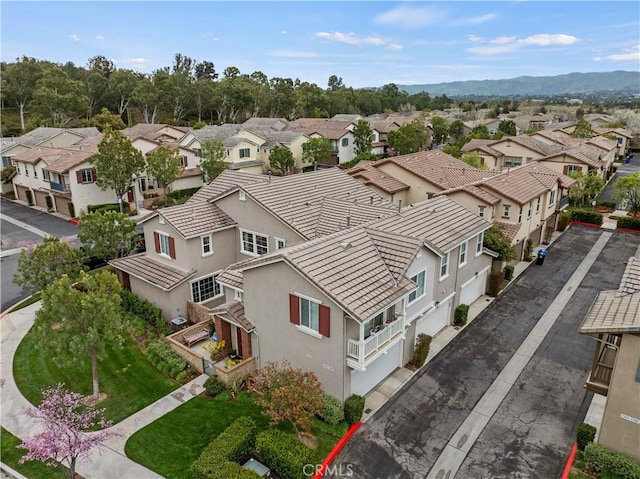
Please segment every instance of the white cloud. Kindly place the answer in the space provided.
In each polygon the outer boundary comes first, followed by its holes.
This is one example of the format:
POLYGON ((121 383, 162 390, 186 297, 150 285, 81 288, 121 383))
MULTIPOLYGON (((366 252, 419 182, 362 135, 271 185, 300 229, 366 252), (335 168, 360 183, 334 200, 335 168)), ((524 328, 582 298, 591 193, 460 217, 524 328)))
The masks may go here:
POLYGON ((77 43, 78 41, 79 43, 80 39, 78 35, 74 34, 70 35, 70 37, 73 41, 77 43))
POLYGON ((491 44, 501 45, 513 43, 517 38, 517 37, 512 36, 510 37, 498 37, 490 41, 491 44))
POLYGON ((388 50, 397 51, 402 49, 403 48, 402 45, 395 43, 391 43, 385 48, 388 50))
MULTIPOLYGON (((513 36, 497 37, 488 41, 488 45, 474 46, 467 49, 468 52, 480 55, 498 55, 506 53, 510 53, 528 46, 540 46, 542 47, 558 45, 563 46, 572 45, 580 40, 576 37, 571 35, 559 34, 539 34, 528 37, 520 38, 513 36)), ((475 43, 482 43, 487 40, 469 34, 466 39, 475 43)))
POLYGON ((558 45, 570 45, 576 43, 579 39, 576 37, 571 35, 559 34, 537 34, 517 41, 525 45, 537 45, 541 46, 558 45))
POLYGON ((467 25, 476 25, 480 24, 485 23, 492 20, 497 17, 497 13, 488 13, 488 14, 472 17, 462 18, 455 21, 451 24, 458 26, 467 25))
POLYGON ((512 43, 512 44, 489 45, 485 46, 472 47, 467 49, 466 52, 482 55, 496 55, 513 52, 518 49, 518 45, 512 43))
POLYGON ((132 58, 129 58, 121 60, 121 64, 125 65, 141 67, 149 65, 153 63, 152 59, 141 57, 136 57, 132 58))
POLYGON ((441 10, 433 6, 425 6, 419 7, 406 5, 397 7, 385 12, 376 15, 373 20, 376 23, 386 25, 393 25, 405 28, 419 28, 439 23, 445 18, 445 13, 441 10))
POLYGON ((478 43, 486 41, 483 37, 481 37, 471 34, 470 34, 465 37, 470 41, 476 43, 478 43))
POLYGON ((95 39, 99 41, 102 41, 106 38, 102 35, 97 35, 96 34, 95 39))
POLYGON ((335 32, 331 33, 327 32, 316 32, 316 37, 328 40, 351 45, 370 45, 381 46, 385 44, 385 40, 383 38, 376 36, 364 37, 360 37, 353 33, 349 33, 335 32))
POLYGON ((288 32, 286 30, 282 30, 281 33, 282 35, 286 35, 288 32))
POLYGON ((602 57, 595 57, 594 60, 597 61, 640 61, 640 45, 636 45, 636 46, 626 50, 622 53, 613 54, 602 57))

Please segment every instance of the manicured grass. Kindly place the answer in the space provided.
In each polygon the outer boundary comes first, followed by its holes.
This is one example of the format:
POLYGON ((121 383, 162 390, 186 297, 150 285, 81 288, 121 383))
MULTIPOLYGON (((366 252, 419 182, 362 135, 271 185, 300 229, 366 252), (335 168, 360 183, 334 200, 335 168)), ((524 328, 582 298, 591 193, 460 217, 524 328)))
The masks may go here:
POLYGON ((12 311, 16 311, 31 305, 32 304, 33 304, 41 299, 41 293, 42 292, 38 291, 24 300, 21 304, 12 310, 12 311))
POLYGON ((65 479, 66 476, 60 468, 49 467, 38 461, 28 461, 23 464, 19 464, 19 459, 26 453, 25 449, 15 447, 22 443, 20 439, 9 432, 5 429, 1 427, 1 433, 0 437, 2 462, 6 464, 29 479, 65 479))
MULTIPOLYGON (((258 432, 268 428, 268 419, 262 415, 259 407, 254 404, 252 395, 242 391, 235 402, 228 401, 228 395, 223 394, 215 399, 196 397, 132 435, 125 445, 125 451, 128 457, 168 479, 187 479, 191 477, 189 472, 191 465, 198 457, 207 444, 240 416, 249 416, 255 420, 258 432)), ((313 462, 320 464, 339 439, 321 432, 314 428, 311 432, 318 440, 318 446, 313 455, 313 462)), ((292 426, 287 423, 278 427, 288 432, 292 432, 292 426)))
MULTIPOLYGON (((105 417, 116 423, 178 388, 179 384, 158 371, 150 364, 142 353, 138 345, 131 337, 127 336, 122 350, 108 352, 106 357, 98 365, 100 391, 108 396, 98 407, 106 409, 105 417)), ((52 357, 34 341, 34 332, 30 331, 19 345, 14 358, 13 371, 16 382, 21 393, 34 405, 39 404, 42 398, 41 392, 44 387, 64 383, 68 389, 86 395, 92 394, 92 384, 90 363, 81 366, 61 367, 55 363, 52 357)))

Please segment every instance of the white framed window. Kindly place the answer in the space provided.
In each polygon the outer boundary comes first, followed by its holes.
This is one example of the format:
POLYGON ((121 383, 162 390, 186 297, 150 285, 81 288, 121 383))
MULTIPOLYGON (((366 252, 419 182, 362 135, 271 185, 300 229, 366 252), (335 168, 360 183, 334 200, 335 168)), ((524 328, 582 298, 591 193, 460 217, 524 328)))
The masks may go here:
POLYGON ((46 170, 43 169, 42 172, 42 176, 44 181, 50 181, 50 172, 46 170))
POLYGON ((448 276, 449 268, 449 254, 448 252, 441 258, 440 273, 440 278, 441 280, 448 276))
POLYGON ((241 252, 253 255, 260 255, 264 254, 268 252, 268 237, 263 235, 247 231, 241 231, 241 252))
POLYGON ((29 176, 29 171, 28 166, 25 166, 25 176, 29 177, 27 176, 29 176))
POLYGON ((375 330, 383 325, 383 313, 381 313, 376 316, 364 322, 364 337, 365 339, 371 336, 372 331, 375 330))
POLYGON ((522 221, 523 209, 522 205, 519 209, 518 218, 518 223, 521 223, 522 221))
POLYGON ((541 204, 541 197, 539 197, 537 198, 536 209, 536 213, 538 213, 540 212, 541 204))
POLYGON ((240 302, 244 301, 243 300, 243 295, 242 291, 238 290, 234 290, 234 299, 240 302))
POLYGON ((197 303, 201 303, 210 299, 221 295, 222 291, 220 285, 216 280, 218 273, 200 278, 191 282, 191 286, 192 300, 197 303))
POLYGON ((241 159, 244 158, 248 158, 251 156, 250 152, 250 148, 243 148, 239 150, 239 154, 241 159))
POLYGON ((246 195, 244 191, 240 190, 239 193, 239 200, 242 201, 246 201, 246 195))
POLYGON ((180 157, 179 155, 180 164, 183 168, 184 167, 188 166, 188 160, 186 155, 181 155, 180 157))
POLYGON ((522 157, 519 157, 505 156, 504 161, 504 166, 506 167, 510 167, 521 166, 522 164, 522 157))
POLYGON ((411 304, 421 297, 425 295, 425 281, 426 271, 423 270, 419 273, 411 278, 417 285, 417 289, 409 294, 408 300, 408 304, 411 304))
POLYGON ((209 235, 205 235, 201 236, 202 256, 208 256, 212 254, 213 254, 212 234, 207 234, 209 235))
POLYGON ((319 303, 302 297, 300 297, 300 325, 304 327, 312 330, 319 333, 319 303))
POLYGON ((577 165, 569 165, 565 168, 567 169, 567 173, 565 174, 569 174, 579 172, 581 171, 581 167, 577 165))
POLYGON ((511 206, 509 205, 503 205, 503 209, 502 216, 504 218, 509 218, 510 214, 510 210, 511 206))
POLYGON ((342 138, 342 139, 341 143, 342 147, 347 147, 349 144, 349 139, 347 138, 342 138))
POLYGON ((528 211, 527 218, 530 219, 532 214, 532 204, 533 203, 529 202, 528 207, 528 211))
POLYGON ((483 238, 484 232, 482 232, 476 236, 476 248, 475 246, 476 256, 477 256, 481 254, 483 249, 483 238))
POLYGON ((478 209, 478 215, 483 218, 485 217, 486 213, 486 207, 484 206, 479 206, 478 209))
POLYGON ((552 190, 549 195, 549 206, 553 205, 555 198, 556 190, 552 190))
POLYGON ((459 267, 463 267, 467 262, 467 250, 468 246, 467 242, 465 242, 460 245, 459 254, 459 267))
POLYGON ((278 237, 274 238, 275 244, 275 248, 276 250, 284 248, 286 245, 286 240, 281 238, 276 238, 278 237))
POLYGON ((22 175, 21 174, 20 164, 16 162, 15 164, 16 166, 16 171, 18 175, 22 175))
POLYGON ((160 254, 162 254, 168 257, 170 257, 170 246, 169 235, 163 233, 159 233, 160 254))
POLYGON ((92 169, 82 169, 80 171, 82 183, 91 183, 95 181, 95 180, 92 169))
POLYGON ((33 168, 33 177, 37 179, 38 177, 37 171, 35 166, 31 167, 33 168))

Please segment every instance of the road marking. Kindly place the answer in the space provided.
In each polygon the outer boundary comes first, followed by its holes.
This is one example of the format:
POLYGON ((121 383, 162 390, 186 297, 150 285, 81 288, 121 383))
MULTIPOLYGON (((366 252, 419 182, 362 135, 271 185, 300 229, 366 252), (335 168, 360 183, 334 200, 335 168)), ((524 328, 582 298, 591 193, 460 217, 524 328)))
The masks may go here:
POLYGON ((0 251, 0 258, 5 258, 3 257, 11 256, 17 254, 18 254, 25 248, 14 248, 12 249, 0 251))
POLYGON ((18 226, 30 232, 43 238, 48 237, 52 235, 44 231, 20 221, 0 213, 0 219, 8 222, 18 226))
POLYGON ((546 336, 611 237, 612 232, 603 232, 599 238, 559 293, 514 354, 507 364, 448 442, 444 449, 427 475, 425 479, 450 479, 454 478, 467 455, 490 420, 546 336))

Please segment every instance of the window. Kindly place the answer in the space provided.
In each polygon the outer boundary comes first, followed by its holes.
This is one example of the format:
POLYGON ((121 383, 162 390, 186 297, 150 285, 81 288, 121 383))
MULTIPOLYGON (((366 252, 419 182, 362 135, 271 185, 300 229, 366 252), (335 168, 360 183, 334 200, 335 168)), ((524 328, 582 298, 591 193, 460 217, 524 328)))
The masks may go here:
POLYGON ((219 284, 216 280, 217 274, 214 274, 195 281, 191 282, 192 300, 197 303, 200 303, 220 295, 221 293, 221 289, 219 284))
POLYGON ((505 218, 509 218, 510 214, 510 205, 503 205, 503 210, 502 217, 505 218))
POLYGON ((78 183, 91 183, 95 181, 94 169, 83 169, 76 172, 76 175, 78 183))
POLYGON ((581 171, 581 167, 577 165, 567 165, 565 168, 566 172, 564 173, 567 174, 576 173, 581 171))
POLYGON ((173 238, 164 233, 156 231, 154 234, 155 252, 162 255, 175 259, 176 257, 175 242, 173 238))
POLYGON ((297 329, 303 332, 319 339, 323 337, 330 337, 330 308, 321 304, 320 302, 311 298, 301 296, 297 294, 289 294, 290 312, 290 322, 296 325, 297 329))
POLYGON ((202 252, 202 256, 207 256, 213 254, 212 235, 210 234, 208 235, 201 236, 202 252))
POLYGON ((248 158, 251 156, 250 153, 250 149, 248 148, 243 148, 239 150, 240 158, 248 158))
POLYGON ((245 201, 246 199, 246 195, 244 191, 240 190, 239 193, 239 200, 241 201, 245 201))
POLYGON ((242 302, 243 298, 243 295, 242 291, 238 290, 234 290, 234 299, 240 302, 242 302))
POLYGON ((537 214, 540 210, 541 206, 541 197, 538 197, 537 200, 536 208, 536 212, 537 214))
POLYGON ((465 265, 467 261, 467 249, 468 245, 467 242, 463 242, 460 247, 459 260, 459 267, 461 267, 465 265))
POLYGON ((417 289, 409 294, 408 303, 410 304, 412 303, 425 294, 425 271, 422 271, 410 279, 417 284, 417 289))
POLYGON ((183 155, 181 155, 180 157, 179 155, 180 164, 183 168, 184 167, 188 166, 188 160, 187 156, 183 155))
POLYGON ((169 236, 165 234, 160 233, 159 235, 160 245, 160 253, 166 255, 166 256, 170 256, 170 245, 169 236))
POLYGON ((478 215, 483 218, 484 218, 486 213, 485 214, 486 208, 485 206, 479 206, 479 210, 478 215))
POLYGON ((338 149, 337 140, 330 140, 331 149, 334 151, 338 149))
POLYGON ((35 166, 31 167, 33 168, 33 174, 34 178, 38 179, 36 178, 38 178, 37 171, 35 166))
POLYGON ((527 157, 526 159, 528 164, 529 163, 533 161, 533 157, 527 157))
POLYGON ((524 207, 520 207, 519 209, 518 218, 518 223, 520 223, 522 222, 523 208, 524 207))
POLYGON ((530 219, 532 214, 532 204, 531 201, 528 205, 528 213, 527 218, 530 219))
POLYGON ((555 196, 556 190, 552 190, 550 193, 549 198, 549 205, 551 205, 553 204, 555 200, 555 196))
POLYGON ((284 239, 280 238, 275 238, 275 248, 276 250, 284 248, 286 246, 286 242, 284 239))
POLYGON ((520 166, 522 163, 522 157, 519 157, 505 156, 504 161, 504 166, 507 167, 511 167, 520 166))
POLYGON ((50 172, 47 172, 49 171, 43 169, 42 172, 42 176, 44 181, 50 181, 50 172))
POLYGON ((447 253, 441 258, 440 275, 440 279, 442 279, 448 275, 448 273, 449 253, 447 253))
POLYGON ((255 255, 260 255, 264 254, 268 252, 268 237, 254 233, 245 231, 240 232, 242 236, 241 245, 241 252, 250 254, 255 255))
POLYGON ((11 164, 11 160, 9 156, 2 156, 2 166, 5 167, 9 166, 11 164))
POLYGON ((315 331, 319 332, 319 303, 310 300, 305 298, 300 298, 300 325, 315 331))
POLYGON ((349 139, 347 138, 343 138, 341 142, 342 147, 347 147, 349 144, 349 139))
POLYGON ((27 176, 29 176, 29 171, 28 166, 25 166, 25 176, 29 177, 27 176))
POLYGON ((18 175, 22 174, 21 173, 20 164, 18 163, 16 163, 16 170, 18 175))
POLYGON ((483 232, 481 232, 476 238, 476 256, 482 253, 483 247, 483 232))
POLYGON ((381 327, 383 323, 383 313, 380 313, 375 317, 368 320, 364 324, 364 338, 367 338, 371 336, 371 332, 375 329, 381 327))

